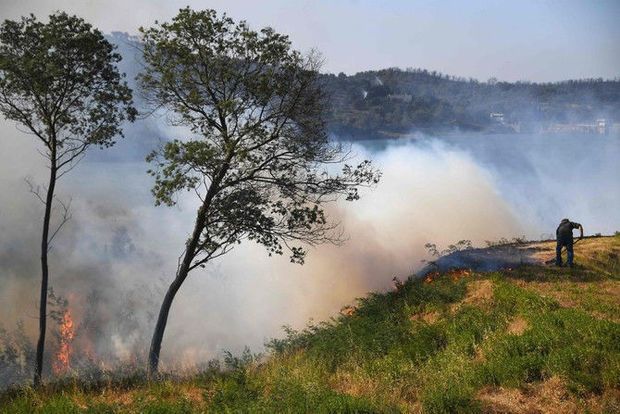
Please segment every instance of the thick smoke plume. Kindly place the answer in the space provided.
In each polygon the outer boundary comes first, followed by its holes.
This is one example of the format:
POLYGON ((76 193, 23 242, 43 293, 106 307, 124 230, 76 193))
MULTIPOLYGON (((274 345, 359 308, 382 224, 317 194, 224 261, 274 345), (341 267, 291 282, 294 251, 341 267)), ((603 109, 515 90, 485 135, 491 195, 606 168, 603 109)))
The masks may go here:
MULTIPOLYGON (((266 338, 280 335, 282 324, 300 328, 311 318, 325 319, 366 292, 391 288, 392 277, 405 278, 421 267, 421 259, 426 258, 425 243, 432 242, 442 247, 465 238, 480 246, 484 241, 525 235, 530 238, 549 237, 563 216, 582 222, 588 233, 610 233, 620 228, 620 163, 620 143, 617 136, 453 135, 444 138, 414 137, 405 141, 356 143, 352 149, 360 159, 371 158, 383 171, 383 180, 375 190, 365 192, 360 202, 341 202, 328 208, 333 219, 341 222, 348 241, 342 246, 324 245, 310 251, 305 266, 291 265, 285 257, 268 258, 262 247, 246 243, 206 269, 192 274, 174 303, 164 342, 162 360, 166 367, 192 366, 218 356, 224 348, 237 352, 246 345, 258 351, 266 338)), ((149 119, 127 127, 125 140, 108 151, 93 150, 82 164, 59 182, 58 197, 72 201, 72 219, 55 240, 50 256, 51 284, 56 295, 66 298, 76 323, 75 352, 107 367, 124 362, 138 363, 146 351, 162 295, 174 275, 177 260, 191 227, 197 207, 191 199, 181 199, 177 208, 154 207, 144 157, 160 140, 177 137, 184 132, 164 126, 163 119, 149 119)), ((29 191, 25 178, 36 185, 45 184, 47 171, 34 138, 18 131, 12 123, 0 120, 0 326, 10 331, 22 320, 26 334, 34 341, 40 272, 38 256, 43 207, 29 191)), ((125 71, 131 80, 137 67, 134 46, 120 43, 125 71)), ((55 335, 51 335, 47 358, 53 358, 55 335)))
MULTIPOLYGON (((601 137, 598 143, 567 137, 558 145, 558 137, 515 136, 511 141, 499 137, 472 136, 440 140, 424 138, 377 147, 376 143, 352 148, 360 158, 373 158, 384 174, 381 184, 354 203, 341 202, 329 208, 331 216, 342 223, 348 241, 341 247, 326 245, 310 251, 306 266, 290 264, 286 258, 269 258, 261 247, 247 243, 203 271, 193 273, 175 303, 165 339, 163 359, 167 367, 191 366, 219 356, 225 348, 236 352, 246 345, 258 350, 266 338, 280 335, 282 324, 300 328, 311 318, 323 320, 368 291, 389 289, 393 277, 405 278, 421 267, 427 241, 443 246, 465 238, 480 246, 486 240, 525 235, 536 238, 553 232, 555 223, 565 215, 578 219, 591 231, 610 232, 620 227, 617 205, 620 199, 617 177, 618 140, 614 137, 601 137), (569 163, 587 149, 588 156, 569 163)), ((83 354, 107 366, 138 359, 145 352, 164 289, 173 276, 178 257, 193 220, 196 206, 183 198, 177 208, 154 208, 149 191, 150 182, 144 161, 101 161, 91 156, 60 183, 59 198, 72 198, 73 219, 55 241, 51 256, 51 283, 56 294, 67 299, 77 325, 75 345, 83 354)), ((26 176, 36 183, 44 183, 46 172, 33 140, 5 122, 1 125, 0 194, 0 323, 9 330, 21 319, 29 335, 34 336, 39 273, 38 252, 42 208, 23 180, 26 176)), ((129 144, 122 143, 110 153, 127 151, 129 144)), ((139 135, 127 134, 127 141, 140 139, 139 135)))

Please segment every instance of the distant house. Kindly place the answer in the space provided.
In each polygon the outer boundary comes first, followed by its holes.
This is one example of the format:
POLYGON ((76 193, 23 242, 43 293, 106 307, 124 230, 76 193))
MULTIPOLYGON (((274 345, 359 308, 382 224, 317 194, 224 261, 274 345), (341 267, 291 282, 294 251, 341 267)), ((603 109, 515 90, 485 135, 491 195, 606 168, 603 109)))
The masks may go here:
POLYGON ((490 119, 501 124, 504 124, 505 120, 504 115, 503 113, 496 112, 498 113, 493 112, 491 113, 490 114, 490 119))
POLYGON ((596 122, 596 130, 598 134, 602 134, 605 135, 608 133, 609 129, 608 125, 605 119, 597 119, 596 122))
POLYGON ((547 129, 546 127, 546 132, 559 133, 581 133, 607 135, 609 132, 609 125, 605 119, 597 119, 594 123, 588 124, 551 124, 547 129))

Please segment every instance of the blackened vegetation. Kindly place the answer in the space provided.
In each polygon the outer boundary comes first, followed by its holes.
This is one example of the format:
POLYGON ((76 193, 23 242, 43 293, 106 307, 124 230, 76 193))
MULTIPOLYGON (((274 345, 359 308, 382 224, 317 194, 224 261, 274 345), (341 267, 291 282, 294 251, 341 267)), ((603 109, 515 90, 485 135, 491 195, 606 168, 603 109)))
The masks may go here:
MULTIPOLYGON (((0 390, 10 387, 23 385, 32 377, 35 368, 36 354, 36 350, 31 341, 24 328, 23 320, 18 321, 13 329, 0 325, 0 390)), ((54 322, 51 330, 54 343, 52 349, 55 347, 59 339, 58 328, 62 321, 62 317, 68 306, 68 302, 65 298, 54 293, 54 290, 50 288, 48 293, 47 300, 48 317, 54 322)), ((51 366, 47 363, 43 372, 45 374, 51 371, 51 366)))
POLYGON ((23 384, 31 377, 35 359, 35 349, 32 344, 30 339, 25 332, 23 324, 20 320, 12 331, 10 331, 0 325, 0 387, 4 388, 9 385, 23 384))

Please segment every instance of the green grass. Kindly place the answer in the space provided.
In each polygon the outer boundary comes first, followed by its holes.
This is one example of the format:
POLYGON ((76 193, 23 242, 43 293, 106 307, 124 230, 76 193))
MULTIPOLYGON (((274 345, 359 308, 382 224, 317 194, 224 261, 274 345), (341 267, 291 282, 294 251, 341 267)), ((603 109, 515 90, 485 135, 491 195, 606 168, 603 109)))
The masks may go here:
POLYGON ((211 369, 192 378, 149 383, 139 378, 91 386, 76 382, 53 384, 40 390, 25 389, 0 396, 0 413, 186 413, 203 412, 226 413, 396 413, 400 412, 461 413, 484 412, 490 404, 483 395, 504 390, 530 393, 533 397, 548 384, 561 384, 562 401, 549 400, 549 406, 567 400, 584 412, 614 412, 620 405, 620 325, 617 320, 620 301, 618 294, 620 237, 586 240, 575 252, 579 267, 573 270, 534 266, 504 272, 438 275, 431 280, 408 280, 397 290, 360 299, 354 313, 310 326, 300 332, 287 329, 285 338, 270 341, 268 358, 259 358, 247 352, 237 357, 228 356, 225 369, 211 369), (517 320, 521 329, 511 330, 517 320))

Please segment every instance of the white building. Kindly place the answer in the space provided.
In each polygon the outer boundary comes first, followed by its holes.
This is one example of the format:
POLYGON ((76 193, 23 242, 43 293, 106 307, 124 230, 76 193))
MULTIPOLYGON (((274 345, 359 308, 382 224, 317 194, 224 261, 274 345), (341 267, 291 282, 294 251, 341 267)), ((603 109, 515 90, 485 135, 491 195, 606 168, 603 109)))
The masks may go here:
POLYGON ((502 124, 505 122, 504 115, 503 113, 490 113, 490 118, 495 121, 502 124))

